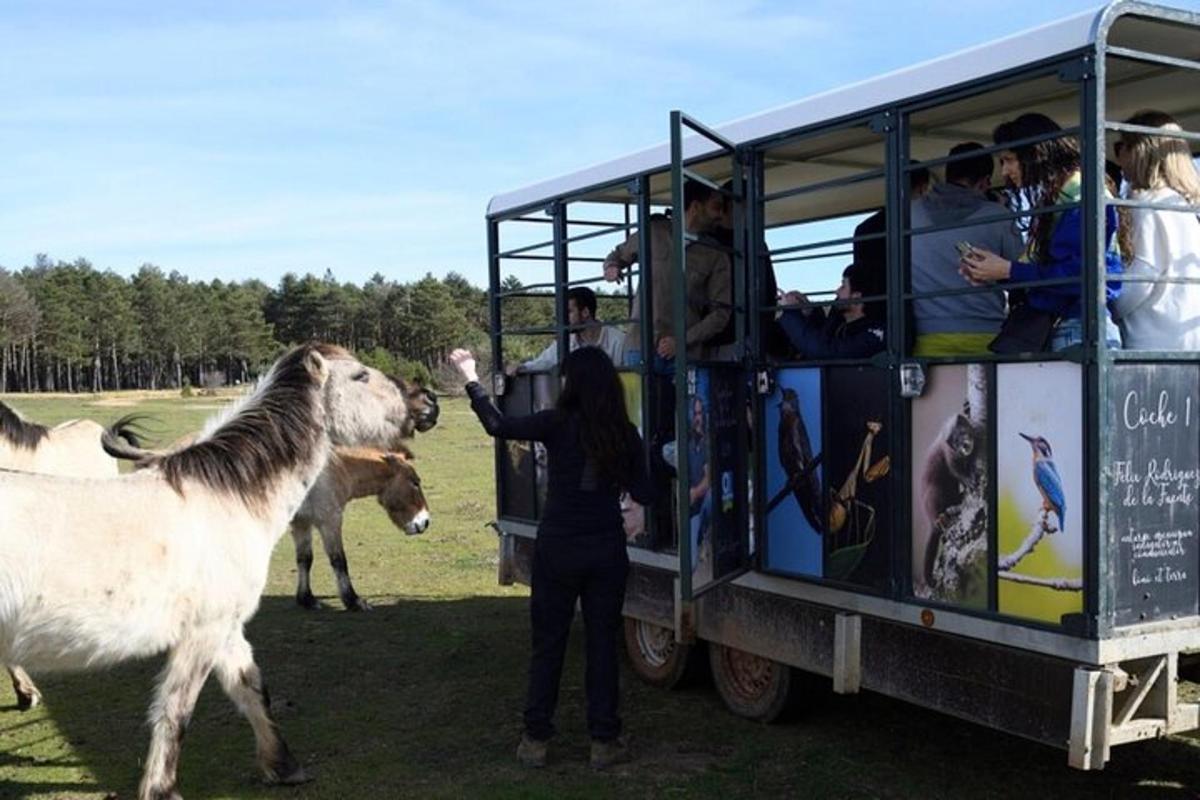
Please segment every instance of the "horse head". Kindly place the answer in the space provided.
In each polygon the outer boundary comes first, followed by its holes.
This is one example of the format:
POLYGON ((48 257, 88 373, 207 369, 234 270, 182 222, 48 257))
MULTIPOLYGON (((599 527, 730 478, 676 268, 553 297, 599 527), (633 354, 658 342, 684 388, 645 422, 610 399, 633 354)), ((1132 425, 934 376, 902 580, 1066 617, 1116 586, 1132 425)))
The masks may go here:
POLYGON ((398 376, 389 376, 390 380, 399 388, 405 399, 412 426, 416 432, 425 432, 433 428, 437 423, 440 411, 437 395, 431 390, 417 383, 398 376))
POLYGON ((411 436, 415 425, 419 423, 410 410, 410 400, 401 385, 377 369, 363 365, 346 350, 321 344, 318 351, 325 357, 329 371, 329 377, 325 385, 325 405, 330 414, 326 422, 330 440, 336 445, 369 445, 391 447, 411 436))
POLYGON ((406 451, 384 453, 383 459, 389 470, 390 476, 384 487, 378 494, 378 501, 394 524, 410 535, 422 534, 432 521, 426 500, 421 487, 420 477, 409 461, 412 454, 406 451))

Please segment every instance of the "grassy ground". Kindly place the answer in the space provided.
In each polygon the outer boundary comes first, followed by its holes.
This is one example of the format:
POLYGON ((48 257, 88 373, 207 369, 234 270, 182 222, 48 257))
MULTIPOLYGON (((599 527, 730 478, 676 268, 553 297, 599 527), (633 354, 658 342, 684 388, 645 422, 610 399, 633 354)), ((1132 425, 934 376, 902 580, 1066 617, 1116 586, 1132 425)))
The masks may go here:
MULTIPOLYGON (((805 797, 814 798, 1193 798, 1200 797, 1200 742, 1184 737, 1117 748, 1103 773, 1080 773, 1067 769, 1065 753, 870 694, 814 697, 790 723, 767 727, 732 718, 705 684, 669 694, 626 680, 623 711, 639 758, 607 775, 587 770, 580 651, 573 645, 564 676, 559 735, 546 771, 519 769, 511 758, 519 732, 527 642, 526 590, 495 585, 495 536, 483 525, 493 516, 490 446, 462 400, 447 400, 439 426, 415 442, 434 525, 422 537, 405 537, 393 528, 372 501, 358 501, 348 514, 345 545, 356 586, 377 608, 367 615, 340 612, 328 566, 318 556, 313 587, 327 607, 305 613, 291 603, 295 577, 289 540, 277 547, 266 595, 248 633, 269 683, 281 729, 315 781, 297 788, 264 788, 255 775, 251 732, 212 681, 201 696, 183 752, 180 789, 187 798, 575 798, 805 797)), ((143 720, 159 660, 86 675, 36 676, 48 705, 29 713, 17 713, 7 681, 0 685, 0 798, 131 798, 135 791, 148 734, 143 720)), ((132 411, 150 413, 162 421, 159 435, 164 442, 197 426, 222 400, 145 395, 102 399, 5 397, 30 418, 51 423, 80 415, 107 422, 132 411)))

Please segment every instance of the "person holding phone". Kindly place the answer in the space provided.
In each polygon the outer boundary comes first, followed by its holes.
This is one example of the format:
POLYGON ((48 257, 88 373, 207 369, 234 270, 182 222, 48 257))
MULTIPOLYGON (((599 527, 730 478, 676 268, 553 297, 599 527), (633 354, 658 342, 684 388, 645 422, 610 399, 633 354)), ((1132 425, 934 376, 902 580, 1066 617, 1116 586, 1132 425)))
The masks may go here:
MULTIPOLYGON (((996 145, 1013 145, 1000 153, 1001 173, 1025 206, 1032 209, 1030 231, 1025 252, 1020 258, 1010 258, 978 245, 959 262, 963 276, 977 284, 1065 279, 1062 284, 1031 286, 1026 291, 1027 305, 1033 313, 1047 319, 1048 337, 1039 349, 1062 350, 1082 343, 1082 304, 1083 234, 1081 160, 1078 138, 1062 134, 1060 125, 1040 113, 1027 113, 999 125, 992 134, 996 145), (1043 210, 1057 206, 1070 206, 1054 213, 1043 210)), ((1122 255, 1118 242, 1127 242, 1128 226, 1119 221, 1115 207, 1105 208, 1105 234, 1108 247, 1104 255, 1107 276, 1106 293, 1109 310, 1121 291, 1122 255)), ((1102 321, 1107 347, 1120 348, 1120 332, 1108 312, 1102 321)), ((1027 316, 1030 325, 1040 326, 1040 320, 1027 316)))
MULTIPOLYGON (((975 247, 995 252, 1008 259, 1016 259, 1022 251, 1022 242, 1011 220, 994 220, 1006 210, 986 196, 992 185, 994 162, 989 153, 976 153, 984 146, 975 142, 964 142, 953 147, 948 154, 953 159, 945 167, 946 182, 935 186, 912 203, 911 273, 912 291, 917 294, 964 288, 969 285, 959 273, 959 262, 975 247), (922 233, 921 228, 959 226, 922 233)), ((914 356, 950 356, 983 354, 988 352, 988 344, 996 335, 1005 317, 1005 299, 1001 290, 989 290, 976 293, 917 298, 912 301, 916 333, 914 356)))

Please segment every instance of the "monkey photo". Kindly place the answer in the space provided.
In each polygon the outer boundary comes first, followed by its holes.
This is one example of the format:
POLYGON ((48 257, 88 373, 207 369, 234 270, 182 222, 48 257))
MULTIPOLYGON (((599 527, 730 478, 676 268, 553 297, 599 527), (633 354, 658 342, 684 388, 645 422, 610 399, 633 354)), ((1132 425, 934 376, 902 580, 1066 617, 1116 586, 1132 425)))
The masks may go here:
POLYGON ((968 410, 964 402, 964 409, 946 421, 939 435, 927 450, 918 485, 922 507, 929 522, 928 538, 925 545, 924 574, 926 585, 933 586, 933 570, 946 520, 945 515, 947 511, 961 504, 966 491, 976 485, 976 449, 977 433, 968 415, 968 410))

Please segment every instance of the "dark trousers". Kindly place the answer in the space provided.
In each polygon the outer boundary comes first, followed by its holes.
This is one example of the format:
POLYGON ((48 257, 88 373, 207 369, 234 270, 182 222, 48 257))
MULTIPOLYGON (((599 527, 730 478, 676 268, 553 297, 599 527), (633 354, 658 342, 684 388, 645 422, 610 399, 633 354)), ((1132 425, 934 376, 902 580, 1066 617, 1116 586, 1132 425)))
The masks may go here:
POLYGON ((610 741, 621 733, 621 721, 618 715, 618 664, 617 645, 628 567, 624 537, 620 530, 600 536, 538 536, 534 553, 531 605, 532 648, 527 703, 524 715, 525 731, 532 738, 545 741, 555 733, 553 722, 565 652, 577 598, 581 603, 586 635, 586 684, 588 728, 592 739, 610 741))

